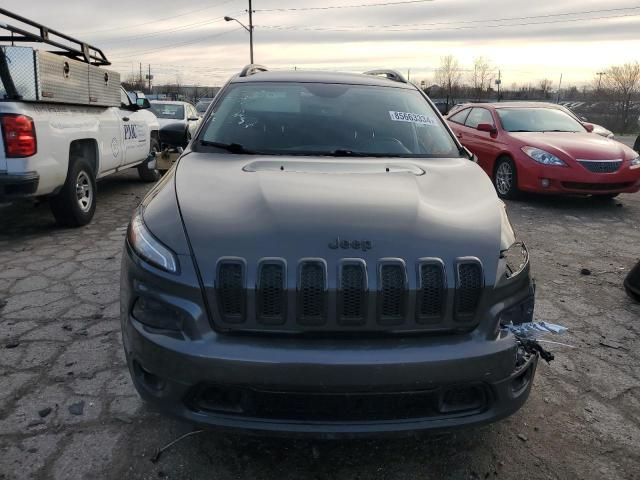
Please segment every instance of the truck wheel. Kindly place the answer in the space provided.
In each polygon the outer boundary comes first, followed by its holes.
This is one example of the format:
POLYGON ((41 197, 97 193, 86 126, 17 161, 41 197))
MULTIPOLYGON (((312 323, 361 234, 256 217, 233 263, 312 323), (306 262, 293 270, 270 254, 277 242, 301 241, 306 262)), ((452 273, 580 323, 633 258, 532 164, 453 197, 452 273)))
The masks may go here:
POLYGON ((61 191, 56 195, 51 197, 50 204, 52 212, 58 223, 63 226, 74 227, 84 226, 90 222, 94 215, 96 206, 96 194, 97 190, 96 186, 95 175, 89 163, 84 158, 77 158, 71 165, 64 185, 61 191))
POLYGON ((161 175, 160 171, 157 168, 157 157, 160 152, 160 148, 158 140, 152 137, 151 142, 150 151, 147 159, 137 167, 140 179, 145 182, 155 182, 160 179, 161 175))
POLYGON ((493 182, 499 197, 505 199, 513 199, 518 196, 517 177, 517 171, 514 162, 508 157, 502 157, 497 160, 495 167, 493 182))

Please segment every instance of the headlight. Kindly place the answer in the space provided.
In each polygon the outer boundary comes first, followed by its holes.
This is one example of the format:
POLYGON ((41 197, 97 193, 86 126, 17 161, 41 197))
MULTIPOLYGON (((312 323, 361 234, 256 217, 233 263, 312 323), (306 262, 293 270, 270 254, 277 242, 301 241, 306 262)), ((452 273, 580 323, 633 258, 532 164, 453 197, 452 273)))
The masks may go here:
POLYGON ((131 221, 128 232, 128 240, 130 245, 139 256, 151 264, 161 269, 171 273, 176 273, 178 269, 178 264, 174 254, 166 247, 157 240, 145 226, 142 215, 142 209, 138 209, 134 215, 131 221))
POLYGON ((522 148, 522 151, 535 161, 542 164, 546 165, 565 166, 566 164, 560 159, 556 156, 539 148, 526 146, 522 148))
POLYGON ((506 278, 514 278, 524 270, 529 261, 528 251, 523 242, 516 242, 507 249, 502 251, 501 252, 500 258, 505 261, 506 271, 506 278))
POLYGON ((640 156, 637 157, 631 160, 630 168, 633 169, 640 168, 640 156))

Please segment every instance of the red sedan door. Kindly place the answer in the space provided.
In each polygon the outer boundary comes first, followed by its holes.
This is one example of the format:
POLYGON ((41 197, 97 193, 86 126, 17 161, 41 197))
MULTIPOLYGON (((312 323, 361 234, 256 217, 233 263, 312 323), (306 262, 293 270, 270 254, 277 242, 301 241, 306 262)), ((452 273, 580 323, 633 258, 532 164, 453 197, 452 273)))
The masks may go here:
POLYGON ((462 137, 460 139, 462 143, 478 157, 478 163, 489 176, 493 178, 493 170, 495 162, 501 150, 496 127, 496 123, 490 110, 485 108, 477 107, 473 107, 467 117, 461 131, 462 137), (487 124, 494 127, 494 132, 481 131, 476 128, 481 124, 487 124))

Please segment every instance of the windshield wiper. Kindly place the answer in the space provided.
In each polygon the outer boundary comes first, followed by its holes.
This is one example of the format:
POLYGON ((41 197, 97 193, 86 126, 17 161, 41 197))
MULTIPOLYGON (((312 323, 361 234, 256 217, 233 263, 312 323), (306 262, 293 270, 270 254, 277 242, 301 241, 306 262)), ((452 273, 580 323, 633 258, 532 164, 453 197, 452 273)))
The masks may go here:
POLYGON ((372 156, 372 154, 361 152, 354 151, 346 149, 337 149, 327 153, 326 155, 338 157, 363 157, 372 156))
POLYGON ((557 132, 572 133, 576 133, 576 131, 562 130, 558 129, 555 129, 551 130, 544 130, 543 133, 552 132, 557 132))
POLYGON ((522 129, 518 130, 509 130, 510 133, 515 133, 528 132, 532 132, 529 130, 525 130, 522 129))
POLYGON ((201 140, 199 145, 214 147, 222 149, 234 154, 242 154, 255 155, 260 153, 258 152, 246 149, 243 145, 236 143, 226 143, 201 140))

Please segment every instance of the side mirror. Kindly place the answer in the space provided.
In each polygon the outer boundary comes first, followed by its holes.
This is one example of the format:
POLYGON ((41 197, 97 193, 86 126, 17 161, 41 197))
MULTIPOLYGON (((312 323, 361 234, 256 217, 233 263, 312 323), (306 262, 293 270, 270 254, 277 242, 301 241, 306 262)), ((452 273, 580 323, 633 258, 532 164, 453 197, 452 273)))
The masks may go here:
POLYGON ((139 109, 147 109, 151 108, 151 105, 148 99, 146 98, 142 98, 138 97, 136 100, 136 104, 139 109))
POLYGON ((590 123, 583 123, 584 128, 590 133, 594 131, 594 125, 590 123))
POLYGON ((493 134, 497 133, 497 129, 494 125, 485 123, 482 123, 477 125, 477 127, 476 127, 478 131, 489 132, 487 133, 493 134))

